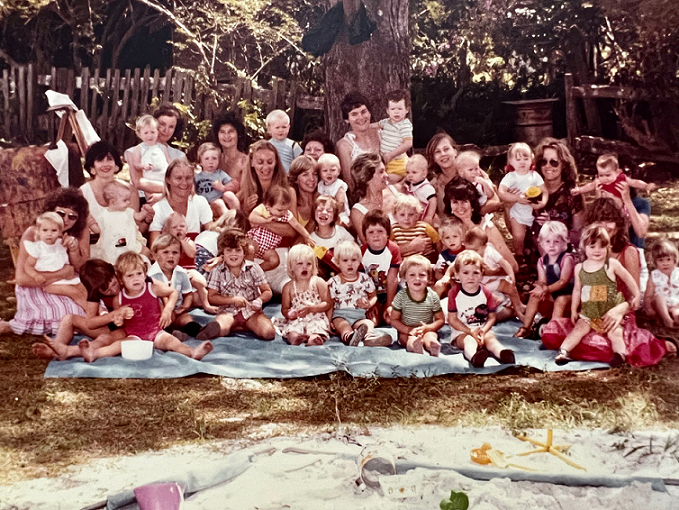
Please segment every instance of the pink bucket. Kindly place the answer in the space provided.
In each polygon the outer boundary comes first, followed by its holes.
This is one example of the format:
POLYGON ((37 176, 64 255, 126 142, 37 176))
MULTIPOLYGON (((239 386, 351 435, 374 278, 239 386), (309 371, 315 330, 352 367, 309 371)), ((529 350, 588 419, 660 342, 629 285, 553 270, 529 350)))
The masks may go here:
POLYGON ((134 489, 135 494, 140 510, 179 510, 183 499, 183 488, 178 484, 174 482, 160 482, 146 485, 134 489))

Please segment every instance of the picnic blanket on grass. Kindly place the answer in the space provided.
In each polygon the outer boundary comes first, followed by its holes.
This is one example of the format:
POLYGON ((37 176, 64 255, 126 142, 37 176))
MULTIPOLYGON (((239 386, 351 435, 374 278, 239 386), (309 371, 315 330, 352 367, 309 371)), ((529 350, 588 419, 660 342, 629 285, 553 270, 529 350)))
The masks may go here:
MULTIPOLYGON (((440 358, 410 353, 396 343, 396 330, 392 328, 378 328, 378 332, 390 334, 395 339, 391 347, 350 347, 343 344, 338 337, 333 337, 322 346, 290 346, 278 334, 273 341, 258 340, 250 333, 239 332, 213 340, 214 350, 199 362, 178 353, 155 350, 151 359, 143 361, 129 361, 119 356, 99 359, 91 363, 84 362, 82 358, 50 362, 45 373, 45 378, 142 378, 155 379, 184 377, 200 373, 236 378, 300 378, 344 371, 356 377, 427 377, 455 373, 491 374, 509 368, 490 357, 483 368, 472 368, 459 349, 450 345, 451 329, 446 325, 438 332, 442 347, 440 358)), ((508 321, 497 325, 493 329, 501 343, 515 351, 516 365, 532 367, 544 371, 583 370, 609 367, 607 363, 575 361, 561 367, 554 364, 555 351, 541 350, 542 342, 512 337, 520 325, 517 321, 508 321)), ((200 310, 191 312, 197 322, 205 325, 213 317, 200 310)), ((265 306, 265 312, 269 317, 280 316, 280 302, 265 306)), ((190 339, 188 345, 198 345, 199 341, 190 339)))

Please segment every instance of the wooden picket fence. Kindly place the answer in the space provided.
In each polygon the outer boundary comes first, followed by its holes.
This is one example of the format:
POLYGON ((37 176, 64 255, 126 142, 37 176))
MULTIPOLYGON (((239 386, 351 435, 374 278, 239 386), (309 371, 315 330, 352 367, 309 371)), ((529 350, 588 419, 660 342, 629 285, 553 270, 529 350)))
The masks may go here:
POLYGON ((277 78, 272 79, 272 89, 263 89, 256 86, 249 80, 239 79, 233 84, 217 84, 218 97, 227 97, 226 103, 216 104, 213 95, 196 88, 193 77, 186 71, 172 68, 163 74, 157 69, 94 69, 82 68, 78 73, 74 69, 52 68, 50 74, 38 75, 34 63, 3 70, 0 82, 0 118, 3 122, 0 128, 0 134, 5 140, 23 143, 41 143, 55 140, 58 124, 56 114, 47 111, 48 104, 44 92, 49 89, 67 94, 76 105, 85 112, 100 137, 122 149, 135 143, 134 132, 126 125, 134 125, 135 118, 150 111, 153 102, 170 102, 190 106, 197 117, 210 120, 221 111, 232 110, 242 113, 238 105, 241 100, 262 101, 264 112, 278 108, 291 111, 292 116, 296 108, 324 110, 324 99, 298 93, 297 83, 277 78))

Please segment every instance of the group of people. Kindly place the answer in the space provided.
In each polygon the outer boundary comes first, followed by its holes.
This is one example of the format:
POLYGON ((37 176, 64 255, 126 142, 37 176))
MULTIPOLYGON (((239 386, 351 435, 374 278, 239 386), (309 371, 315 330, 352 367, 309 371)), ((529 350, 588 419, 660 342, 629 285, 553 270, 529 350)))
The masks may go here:
POLYGON ((531 337, 540 323, 542 343, 555 351, 559 365, 577 358, 640 366, 657 363, 673 346, 636 326, 635 311, 641 307, 671 327, 679 327, 679 254, 671 240, 661 239, 649 250, 653 269, 649 277, 644 250, 651 203, 636 191, 652 192, 653 185, 626 177, 613 154, 599 157, 596 180, 579 187, 576 163, 565 143, 549 137, 533 149, 523 142, 510 145, 504 176, 497 187, 480 166, 480 153, 459 150, 452 138, 442 131, 431 139, 423 154, 408 155, 413 145, 409 95, 401 90, 388 93, 386 117, 373 124, 368 100, 357 91, 344 97, 341 113, 350 130, 334 146, 322 132, 309 133, 300 145, 289 138, 290 118, 278 109, 265 118, 270 139, 257 141, 247 148, 244 125, 230 112, 213 120, 212 140, 199 146, 195 163, 168 143, 181 132, 182 117, 173 106, 163 106, 137 120, 136 131, 141 143, 125 151, 131 182, 115 178, 123 166, 118 150, 102 141, 88 149, 84 166, 92 178, 79 189, 57 189, 34 224, 23 234, 16 266, 17 313, 10 322, 0 321, 0 332, 43 334, 44 342, 33 345, 36 356, 60 359, 81 356, 87 361, 119 354, 124 339, 137 338, 154 342, 154 347, 201 359, 213 349, 212 340, 246 329, 262 340, 272 340, 278 332, 290 345, 321 345, 335 334, 348 346, 390 347, 393 338, 378 327, 394 327, 398 343, 411 353, 440 355, 439 331, 447 323, 452 330, 451 341, 475 367, 482 367, 490 356, 505 364, 515 363, 515 356, 492 332, 494 323, 516 317, 523 323, 514 336, 531 337), (527 265, 535 266, 537 279, 525 303, 516 285, 516 273, 527 265), (280 294, 282 318, 269 318, 262 306, 280 294), (503 214, 512 238, 511 251, 493 216, 503 214), (201 327, 188 312, 198 307, 215 317, 201 327), (75 332, 90 338, 70 346, 75 332), (193 348, 185 343, 190 337, 202 342, 193 348), (587 208, 583 195, 593 195, 587 208))

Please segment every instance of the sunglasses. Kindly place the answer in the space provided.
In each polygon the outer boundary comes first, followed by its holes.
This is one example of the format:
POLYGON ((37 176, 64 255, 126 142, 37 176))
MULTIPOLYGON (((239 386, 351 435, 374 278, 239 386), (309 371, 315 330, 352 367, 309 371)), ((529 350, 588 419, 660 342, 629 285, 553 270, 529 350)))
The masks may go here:
POLYGON ((558 160, 552 159, 548 160, 544 159, 540 159, 542 160, 539 160, 539 165, 540 167, 545 166, 548 162, 549 164, 549 165, 555 168, 559 166, 560 162, 558 160))
POLYGON ((64 211, 56 210, 55 212, 64 220, 67 216, 69 220, 73 221, 77 221, 79 217, 77 214, 73 213, 68 213, 68 214, 64 211))

